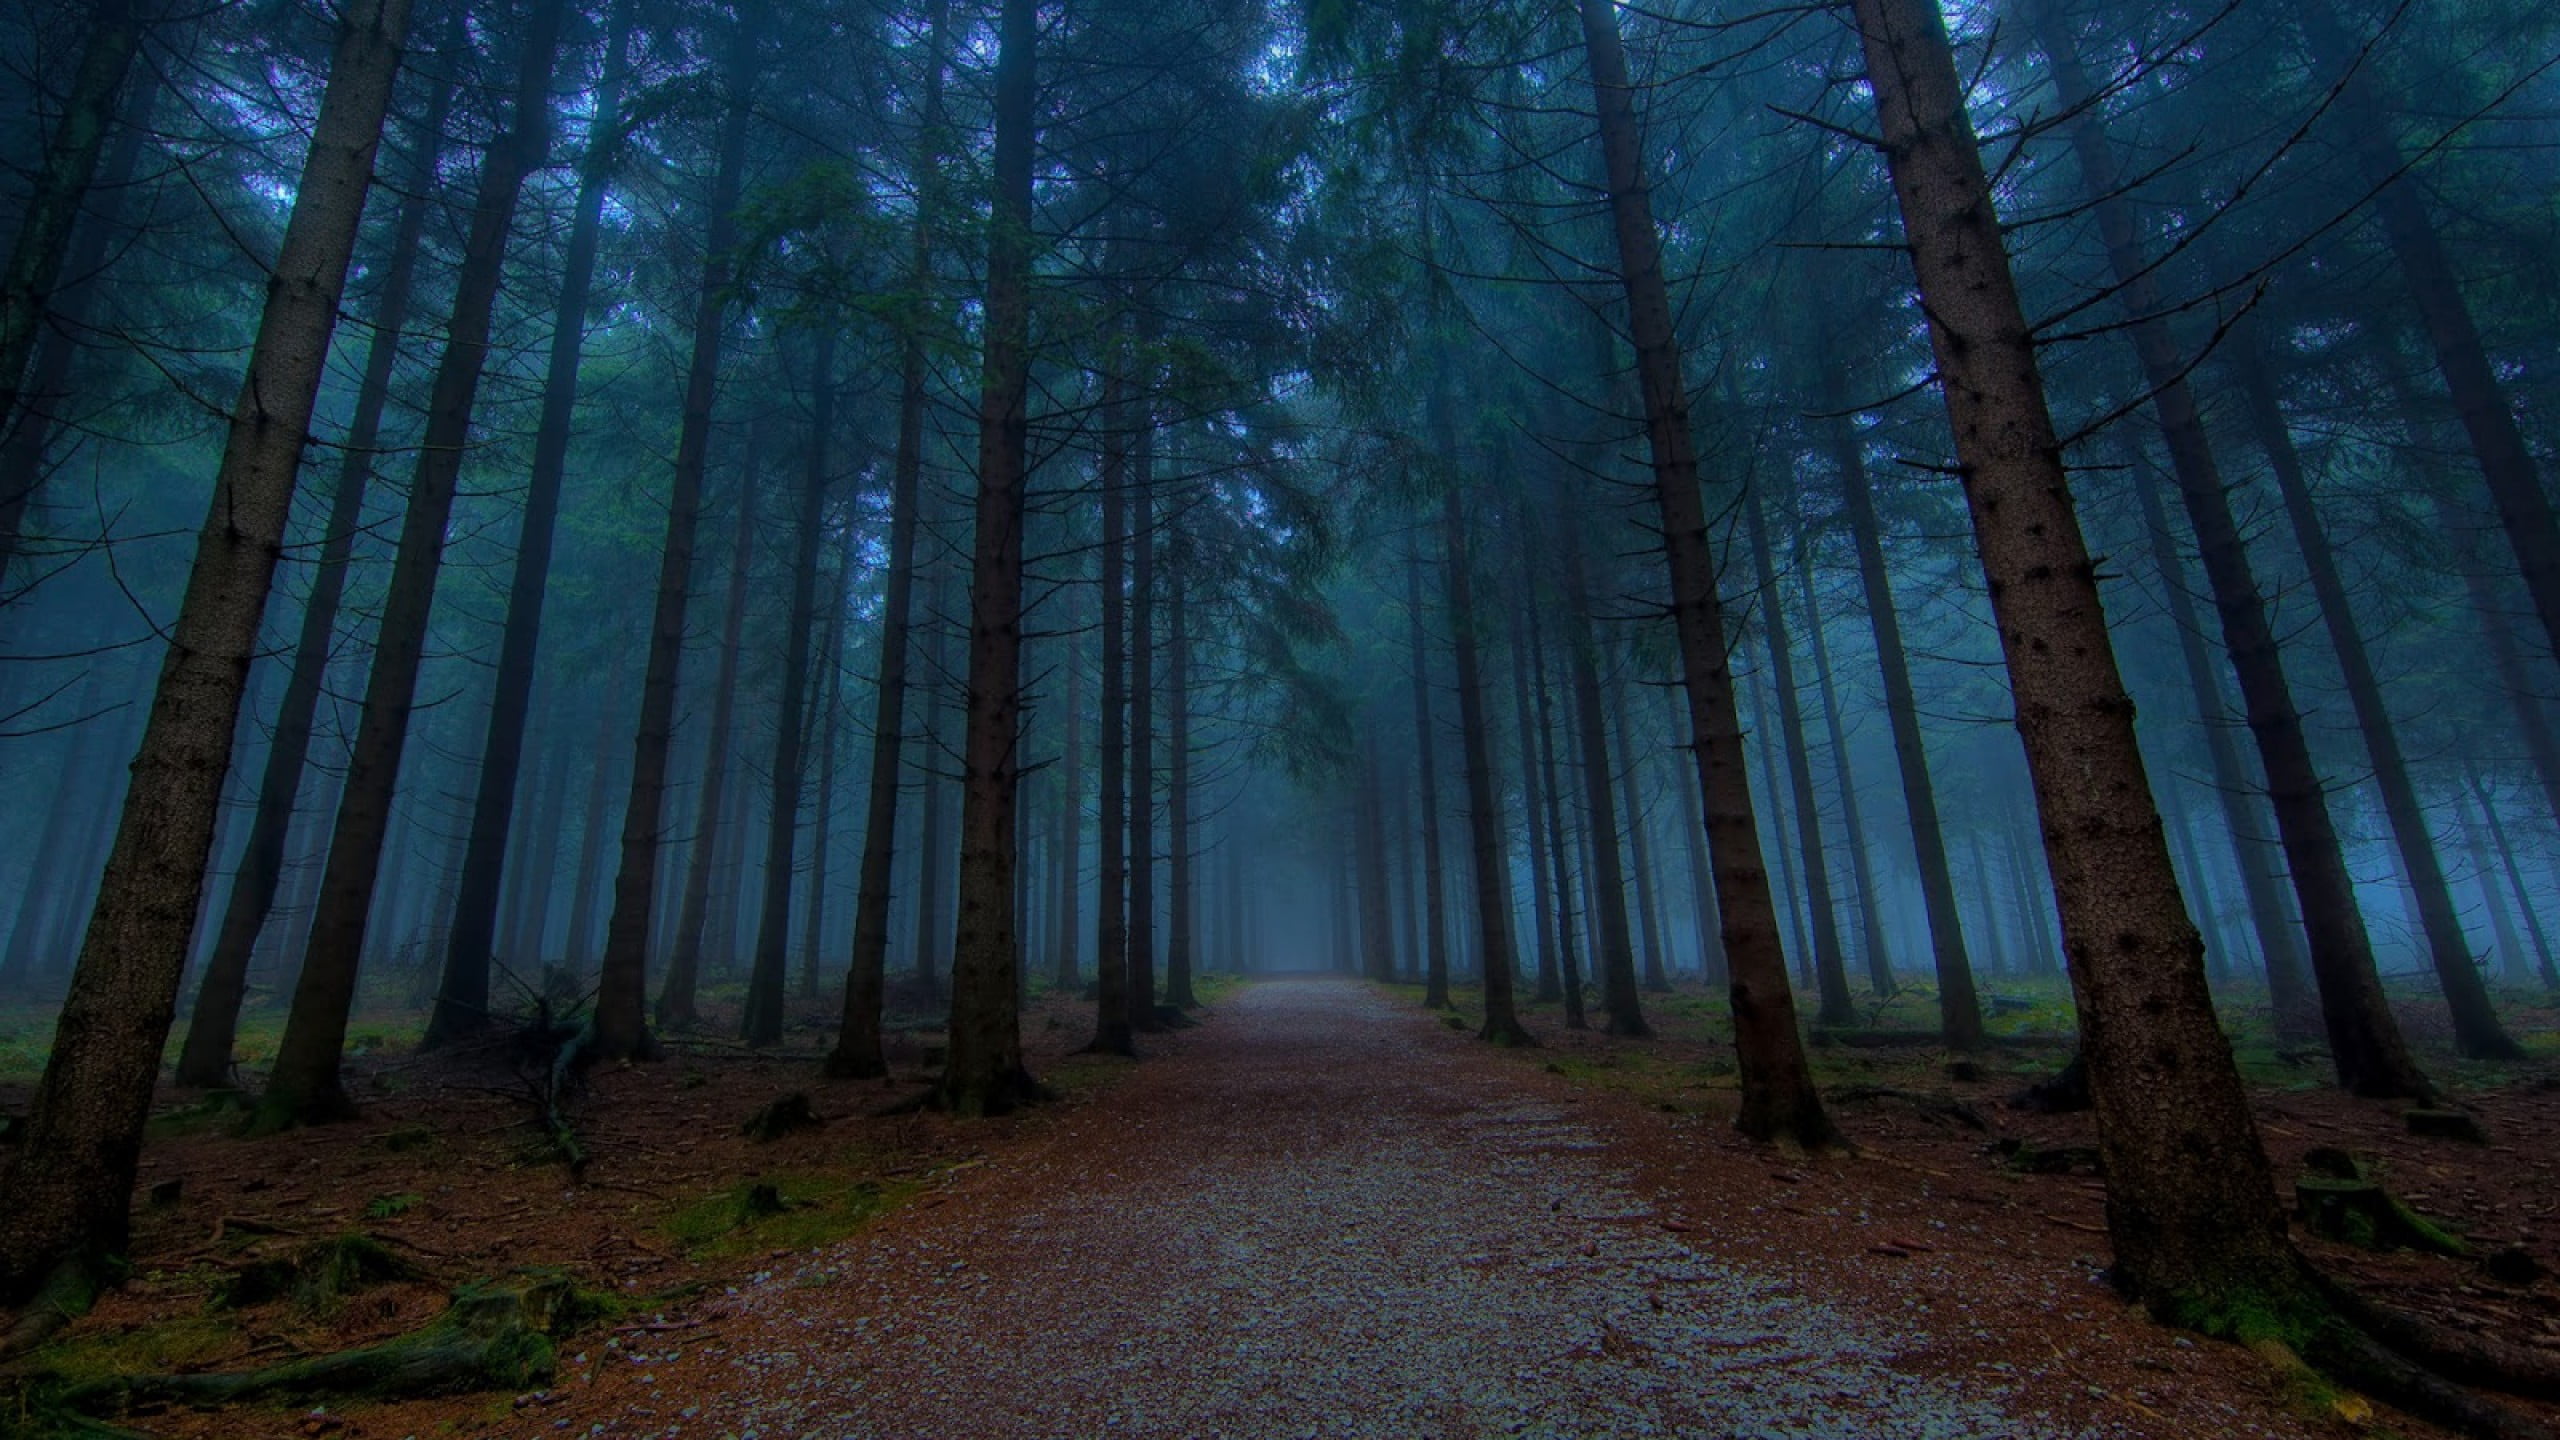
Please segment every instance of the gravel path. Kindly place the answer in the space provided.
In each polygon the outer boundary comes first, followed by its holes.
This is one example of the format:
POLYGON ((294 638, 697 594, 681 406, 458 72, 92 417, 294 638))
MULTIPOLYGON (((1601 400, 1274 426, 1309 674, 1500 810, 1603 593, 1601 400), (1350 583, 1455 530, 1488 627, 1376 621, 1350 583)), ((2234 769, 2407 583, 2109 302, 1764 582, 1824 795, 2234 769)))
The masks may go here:
POLYGON ((1605 1140, 1524 1084, 1524 1075, 1355 983, 1283 980, 1244 990, 1205 1028, 1025 1149, 800 1269, 759 1277, 705 1343, 614 1356, 634 1398, 603 1433, 692 1437, 1443 1436, 2018 1436, 2060 1433, 1892 1361, 1917 1336, 1701 1256, 1680 1224, 1640 1201, 1605 1140))

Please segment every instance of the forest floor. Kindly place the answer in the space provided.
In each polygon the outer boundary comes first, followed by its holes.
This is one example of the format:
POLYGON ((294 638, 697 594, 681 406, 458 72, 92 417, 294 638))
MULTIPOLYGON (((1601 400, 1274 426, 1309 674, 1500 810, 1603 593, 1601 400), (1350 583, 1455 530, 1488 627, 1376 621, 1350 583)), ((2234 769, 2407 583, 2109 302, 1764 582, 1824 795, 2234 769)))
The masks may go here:
MULTIPOLYGON (((1782 1157, 1731 1134, 1732 1059, 1707 996, 1647 996, 1658 1039, 1614 1042, 1534 1013, 1539 1049, 1494 1051, 1449 1018, 1421 1010, 1416 991, 1336 980, 1279 980, 1215 992, 1199 1027, 1147 1039, 1141 1064, 1077 1057, 1090 1006, 1046 997, 1026 1021, 1032 1065, 1063 1097, 1020 1118, 970 1124, 878 1112, 921 1088, 931 1036, 905 1035, 888 1083, 817 1083, 813 1053, 758 1054, 697 1042, 662 1064, 601 1072, 571 1107, 589 1159, 574 1178, 529 1122, 533 1109, 506 1064, 400 1059, 391 1035, 358 1067, 371 1096, 365 1121, 247 1142, 227 1137, 219 1110, 172 1107, 146 1151, 134 1278, 46 1356, 63 1372, 237 1369, 382 1339, 426 1322, 457 1281, 552 1265, 616 1301, 603 1321, 561 1343, 559 1372, 544 1390, 402 1402, 135 1411, 117 1423, 157 1437, 918 1436, 1966 1436, 2429 1435, 2424 1426, 2290 1393, 2251 1355, 2153 1327, 2105 1287, 2101 1190, 2082 1164, 2088 1117, 2031 1115, 2003 1101, 2060 1052, 2003 1048, 1959 1073, 1928 1046, 1816 1052, 1856 1157, 1782 1157), (237 1276, 352 1233, 373 1237, 402 1272, 342 1294, 222 1297, 237 1276), (738 1130, 760 1106, 803 1091, 824 1124, 763 1143, 738 1130)), ((2392 1111, 2272 1073, 2258 1098, 2281 1178, 2320 1142, 2375 1155, 2406 1199, 2474 1240, 2555 1261, 2560 1086, 2548 1061, 2461 1077, 2491 1144, 2412 1138, 2392 1111)), ((2560 1348, 2560 1286, 2494 1282, 2473 1262, 2314 1248, 2363 1283, 2456 1323, 2560 1348)))

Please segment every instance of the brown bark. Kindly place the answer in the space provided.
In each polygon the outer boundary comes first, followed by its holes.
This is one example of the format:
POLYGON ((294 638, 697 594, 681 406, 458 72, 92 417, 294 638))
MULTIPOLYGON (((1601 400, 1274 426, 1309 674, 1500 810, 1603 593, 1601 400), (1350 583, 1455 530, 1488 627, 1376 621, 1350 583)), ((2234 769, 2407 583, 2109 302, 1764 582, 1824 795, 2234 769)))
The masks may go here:
POLYGON ((1155 981, 1156 921, 1156 864, 1154 731, 1155 657, 1154 610, 1156 539, 1153 503, 1155 412, 1147 386, 1138 386, 1137 425, 1131 456, 1129 645, 1128 810, 1128 889, 1125 963, 1129 1013, 1133 1027, 1142 1034, 1162 1030, 1155 981))
POLYGON ((337 1077, 391 806, 406 744, 453 503, 456 497, 516 206, 526 178, 544 162, 552 129, 549 92, 567 0, 545 0, 532 11, 521 51, 508 131, 490 143, 483 163, 443 352, 430 394, 425 429, 376 637, 374 658, 344 781, 306 954, 283 1035, 253 1125, 260 1130, 346 1118, 354 1110, 337 1077))
MULTIPOLYGON (((1537 960, 1534 996, 1536 1003, 1553 1003, 1562 997, 1557 954, 1558 927, 1552 897, 1554 892, 1538 768, 1537 725, 1531 699, 1533 664, 1526 638, 1523 612, 1533 607, 1525 595, 1503 606, 1509 651, 1513 710, 1518 733, 1517 755, 1527 843, 1531 861, 1533 923, 1537 931, 1537 960)), ((1525 552, 1526 528, 1515 515, 1512 526, 1515 541, 1525 552)), ((1534 682, 1543 687, 1544 677, 1539 675, 1534 682)))
MULTIPOLYGON (((25 197, 5 267, 0 267, 0 429, 16 421, 30 364, 61 278, 73 231, 96 173, 107 134, 114 128, 118 99, 155 8, 139 0, 97 0, 84 8, 86 40, 29 194, 25 197)), ((0 572, 5 572, 14 551, 15 526, 0 532, 0 572)))
POLYGON ((948 1061, 936 1095, 940 1105, 963 1116, 996 1113, 1042 1095, 1022 1059, 1012 896, 1015 808, 1019 779, 1020 661, 1027 463, 1030 286, 1032 250, 1036 0, 1002 0, 994 93, 993 204, 986 272, 985 349, 972 575, 958 918, 954 938, 948 1061))
POLYGON ((2320 521, 2269 370, 2272 357, 2254 356, 2233 367, 2259 444, 2266 454, 2310 580, 2373 771, 2403 873, 2415 896, 2423 938, 2449 1009, 2457 1051, 2473 1059, 2517 1059, 2524 1051, 2503 1029, 2472 956, 2426 816, 2325 531, 2320 521))
POLYGON ((856 551, 861 542, 860 527, 849 520, 835 584, 828 591, 829 616, 817 662, 823 671, 812 707, 812 733, 818 738, 817 789, 812 816, 812 854, 800 954, 799 999, 814 1003, 819 996, 830 877, 838 747, 844 670, 843 646, 846 615, 852 604, 851 586, 857 571, 856 551))
POLYGON ((1115 356, 1103 382, 1103 432, 1100 472, 1100 689, 1096 994, 1096 1035, 1088 1049, 1101 1054, 1128 1055, 1135 1053, 1127 977, 1126 672, 1125 515, 1127 475, 1127 411, 1123 359, 1115 356))
POLYGON ((1421 960, 1428 1008, 1449 1008, 1449 928, 1445 897, 1445 875, 1440 828, 1441 808, 1437 783, 1436 738, 1432 716, 1430 667, 1422 605, 1422 573, 1425 562, 1418 539, 1409 544, 1406 559, 1406 609, 1416 737, 1415 765, 1418 777, 1421 886, 1421 919, 1425 951, 1421 960))
POLYGON ((1529 649, 1528 662, 1537 678, 1534 687, 1539 768, 1547 805, 1546 831, 1550 854, 1550 870, 1555 883, 1558 950, 1565 1023, 1569 1029, 1586 1029, 1581 975, 1575 945, 1574 872, 1569 858, 1570 840, 1564 821, 1556 758, 1555 723, 1551 705, 1552 673, 1545 660, 1541 607, 1532 602, 1528 608, 1529 649))
POLYGON ((1812 768, 1812 752, 1803 728, 1786 608, 1778 588, 1760 497, 1756 487, 1744 498, 1743 519, 1758 584, 1763 633, 1770 658, 1782 742, 1794 801, 1802 866, 1810 908, 1814 967, 1819 997, 1817 1025, 1850 1026, 1859 1018, 1850 994, 1812 768))
POLYGON ((1739 715, 1726 657, 1726 639, 1673 319, 1642 161, 1633 93, 1611 0, 1582 0, 1580 8, 1594 89, 1613 225, 1642 392, 1679 662, 1704 803, 1730 982, 1742 1095, 1737 1127, 1751 1137, 1825 1147, 1836 1137, 1812 1084, 1776 932, 1745 764, 1739 715))
POLYGON ((2117 1281, 2159 1314, 2228 1333, 2254 1304, 2284 1319, 2303 1298, 2298 1264, 2227 1040, 2215 1020, 2199 939, 2186 914, 2156 811, 2067 477, 1943 21, 1932 0, 1858 0, 1855 12, 1906 242, 1926 311, 1964 489, 2000 637, 2062 919, 2099 1129, 2117 1281))
POLYGON ((748 0, 737 16, 722 80, 726 91, 718 160, 709 201, 683 408, 643 677, 629 800, 626 806, 595 1010, 597 1057, 606 1061, 653 1057, 657 1049, 646 1022, 646 970, 648 939, 656 898, 668 766, 702 499, 701 494, 730 296, 730 255, 749 130, 760 37, 767 16, 761 0, 748 0))
POLYGON ((700 1024, 697 1002, 706 942, 712 939, 715 872, 724 871, 744 829, 743 817, 732 816, 730 787, 735 761, 734 727, 745 618, 749 603, 763 479, 763 423, 751 421, 746 455, 738 482, 738 511, 735 517, 704 757, 696 826, 687 852, 685 876, 666 977, 655 1007, 655 1019, 663 1030, 688 1030, 700 1024))
POLYGON ((1054 946, 1052 984, 1055 989, 1072 990, 1079 984, 1080 902, 1083 765, 1081 671, 1071 655, 1064 659, 1064 734, 1060 767, 1059 832, 1053 847, 1056 879, 1053 913, 1054 946))
MULTIPOLYGON (((1950 1046, 1965 1048, 1982 1042, 1981 1018, 1946 854, 1945 842, 1908 660, 1885 558, 1864 452, 1851 421, 1843 414, 1829 422, 1828 436, 1842 489, 1843 515, 1854 542, 1878 657, 1880 675, 1929 928, 1943 1035, 1950 1046)), ((1845 407, 1844 389, 1836 368, 1825 369, 1824 409, 1837 412, 1845 407)))
POLYGON ((1860 931, 1860 952, 1874 994, 1888 998, 1897 992, 1880 915, 1871 857, 1866 844, 1854 770, 1847 744, 1830 659, 1811 552, 1809 521, 1799 515, 1794 537, 1792 563, 1796 572, 1826 738, 1832 758, 1835 789, 1840 797, 1843 827, 1851 859, 1860 931))
MULTIPOLYGON (((2119 171, 2094 109, 2082 108, 2070 132, 2074 149, 2131 325, 2130 335, 2153 394, 2153 402, 2210 582, 2224 637, 2265 770, 2286 860, 2295 884, 2336 1069, 2345 1088, 2367 1097, 2421 1096, 2431 1089, 2405 1046, 2381 990, 2369 939, 2318 773, 2233 511, 2165 315, 2154 272, 2146 268, 2134 216, 2121 195, 2108 192, 2119 171)), ((2047 60, 2067 105, 2091 94, 2068 32, 2048 9, 2041 11, 2047 60)))
POLYGON ((1639 748, 1634 729, 1634 708, 1629 701, 1624 665, 1611 674, 1610 699, 1615 718, 1620 763, 1617 773, 1626 820, 1627 864, 1635 888, 1635 913, 1639 923, 1642 987, 1648 993, 1669 993, 1670 987, 1664 963, 1664 929, 1651 845, 1651 831, 1643 801, 1639 748))
MULTIPOLYGON (((290 670, 265 759, 250 834, 226 895, 219 927, 199 985, 175 1076, 181 1085, 210 1088, 228 1085, 237 1024, 252 958, 273 911, 320 701, 326 685, 353 548, 378 452, 381 426, 414 286, 416 267, 455 84, 450 78, 432 87, 407 171, 373 314, 365 364, 341 456, 310 591, 305 600, 290 670)), ((439 53, 458 56, 465 39, 457 9, 439 53)))
POLYGON ((782 683, 776 710, 768 826, 753 963, 741 1021, 741 1038, 755 1047, 778 1043, 784 1031, 791 892, 805 776, 804 712, 830 464, 829 439, 834 420, 836 328, 822 320, 812 363, 812 418, 796 522, 790 602, 784 634, 782 683))
POLYGON ((1164 1004, 1182 1010, 1199 1006, 1193 983, 1196 937, 1191 769, 1190 625, 1186 576, 1180 567, 1188 562, 1177 544, 1171 555, 1172 576, 1168 588, 1170 634, 1165 678, 1168 706, 1168 757, 1167 791, 1169 932, 1167 938, 1164 1004))
POLYGON ((131 1188, 210 849, 239 706, 286 525, 292 491, 406 33, 408 0, 354 0, 345 8, 331 66, 208 512, 132 771, 132 783, 44 1071, 29 1108, 24 1137, 0 1172, 0 1303, 20 1303, 62 1267, 79 1280, 95 1279, 126 1243, 131 1188))
POLYGON ((1608 1034, 1635 1037, 1650 1035, 1637 989, 1618 821, 1611 783, 1612 769, 1584 549, 1586 542, 1577 528, 1565 533, 1565 601, 1570 629, 1567 658, 1580 754, 1589 869, 1586 888, 1590 910, 1596 919, 1593 967, 1599 978, 1608 1034))
POLYGON ((924 181, 910 238, 907 276, 913 299, 902 317, 898 432, 891 473, 890 524, 872 715, 872 741, 853 934, 839 1034, 824 1068, 832 1076, 869 1079, 886 1073, 880 1030, 889 932, 913 615, 913 596, 929 367, 926 340, 934 312, 926 298, 933 281, 933 225, 939 202, 931 178, 937 173, 949 6, 937 0, 932 7, 917 168, 924 181))
POLYGON ((1521 1024, 1513 1001, 1517 962, 1501 802, 1493 772, 1492 742, 1482 675, 1468 531, 1459 491, 1453 486, 1443 490, 1440 515, 1444 557, 1445 607, 1450 630, 1459 707, 1477 919, 1479 965, 1485 1016, 1478 1038, 1507 1046, 1535 1044, 1534 1037, 1521 1024))
POLYGON ((593 93, 594 107, 556 305, 526 491, 468 835, 457 881, 456 905, 443 954, 443 975, 422 1043, 429 1049, 477 1032, 487 1025, 496 899, 507 868, 509 823, 514 815, 546 593, 572 430, 589 297, 600 246, 602 205, 619 131, 633 0, 619 0, 612 9, 602 75, 593 93))

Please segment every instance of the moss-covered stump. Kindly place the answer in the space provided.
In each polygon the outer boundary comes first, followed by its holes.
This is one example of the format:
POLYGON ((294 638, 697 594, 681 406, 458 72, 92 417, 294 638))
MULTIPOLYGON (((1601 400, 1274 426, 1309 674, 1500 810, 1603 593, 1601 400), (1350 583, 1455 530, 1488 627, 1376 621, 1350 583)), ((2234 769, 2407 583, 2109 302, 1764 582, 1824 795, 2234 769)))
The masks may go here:
POLYGON ((205 1406, 255 1399, 333 1396, 390 1399, 540 1387, 552 1377, 556 1361, 553 1339, 577 1328, 594 1313, 565 1276, 545 1272, 465 1285, 456 1290, 447 1310, 426 1327, 381 1343, 247 1372, 118 1376, 77 1386, 61 1397, 68 1407, 95 1414, 112 1413, 140 1403, 169 1402, 205 1406))
POLYGON ((352 1232, 300 1248, 289 1254, 260 1257, 233 1274, 218 1292, 218 1298, 231 1308, 246 1308, 288 1297, 305 1313, 324 1313, 346 1297, 381 1284, 415 1281, 422 1277, 417 1268, 367 1235, 352 1232))
POLYGON ((2307 1160, 2313 1171, 2295 1180, 2297 1211, 2306 1231, 2326 1239, 2368 1250, 2408 1249, 2454 1257, 2468 1257, 2472 1251, 2465 1242, 2420 1215, 2371 1176, 2363 1164, 2349 1160, 2340 1166, 2332 1152, 2315 1151, 2307 1160))

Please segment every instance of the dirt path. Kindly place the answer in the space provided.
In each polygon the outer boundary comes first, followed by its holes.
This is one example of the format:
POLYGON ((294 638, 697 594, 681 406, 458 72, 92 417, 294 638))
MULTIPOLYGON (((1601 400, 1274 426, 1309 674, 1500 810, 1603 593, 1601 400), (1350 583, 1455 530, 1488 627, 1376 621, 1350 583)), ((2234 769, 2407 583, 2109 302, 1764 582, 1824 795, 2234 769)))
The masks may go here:
POLYGON ((686 1437, 881 1436, 2013 1436, 2150 1431, 2115 1418, 2084 1424, 2002 1409, 2014 1389, 1996 1371, 1960 1382, 1933 1366, 1897 1366, 1895 1355, 1928 1339, 1902 1315, 1806 1294, 1769 1268, 1717 1259, 1706 1222, 1692 1227, 1645 1201, 1617 1142, 1535 1075, 1352 983, 1289 980, 1253 986, 1097 1102, 1064 1115, 1044 1138, 838 1249, 744 1286, 703 1330, 634 1336, 569 1368, 555 1402, 517 1416, 551 1433, 686 1437))

